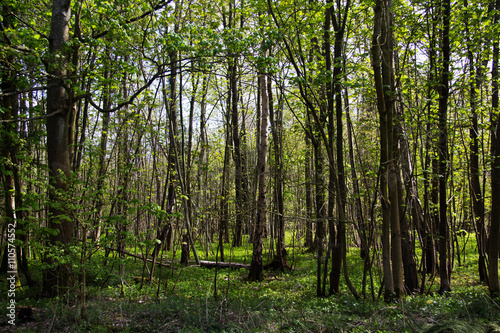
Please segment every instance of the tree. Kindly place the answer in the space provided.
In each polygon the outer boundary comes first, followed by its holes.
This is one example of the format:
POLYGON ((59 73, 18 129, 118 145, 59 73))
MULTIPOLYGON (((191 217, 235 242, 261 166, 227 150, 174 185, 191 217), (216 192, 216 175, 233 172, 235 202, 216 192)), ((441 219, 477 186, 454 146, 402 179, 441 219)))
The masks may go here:
MULTIPOLYGON (((498 270, 500 231, 500 128, 499 103, 499 50, 500 48, 498 34, 495 34, 493 40, 493 55, 491 76, 492 78, 492 97, 491 101, 492 107, 492 147, 493 153, 491 165, 491 191, 492 196, 491 201, 492 208, 491 213, 491 220, 488 250, 489 266, 488 265, 489 281, 489 286, 490 294, 494 297, 499 297, 500 293, 500 288, 498 270)), ((494 26, 498 25, 500 14, 500 0, 495 0, 494 26)))
POLYGON ((393 60, 393 46, 391 1, 378 1, 375 7, 375 17, 371 52, 377 98, 377 108, 379 113, 380 123, 380 191, 383 216, 382 237, 383 241, 383 260, 385 299, 389 302, 393 297, 394 292, 397 298, 402 296, 404 292, 403 283, 402 262, 401 241, 396 169, 393 146, 394 134, 393 120, 394 112, 394 83, 393 60))
MULTIPOLYGON (((265 67, 260 67, 259 80, 259 85, 261 112, 260 139, 260 143, 258 149, 258 160, 257 164, 258 180, 258 188, 257 209, 253 240, 253 248, 251 265, 248 277, 249 281, 259 281, 263 280, 263 265, 262 261, 263 241, 263 234, 266 217, 266 175, 268 130, 269 108, 268 90, 267 85, 268 76, 265 71, 265 67)), ((266 49, 262 52, 266 55, 266 49)))
POLYGON ((448 161, 449 157, 448 146, 448 136, 447 121, 450 73, 450 25, 451 5, 449 0, 443 0, 441 5, 443 10, 442 16, 441 49, 440 80, 438 91, 439 93, 439 114, 438 127, 439 133, 438 148, 439 168, 438 166, 439 184, 439 248, 440 276, 441 279, 439 292, 442 293, 451 291, 450 278, 450 268, 448 264, 448 254, 449 232, 447 209, 447 197, 448 161))
MULTIPOLYGON (((480 281, 486 282, 488 277, 486 261, 486 238, 484 197, 481 189, 480 164, 479 160, 480 156, 479 144, 480 144, 479 114, 478 105, 480 102, 477 95, 477 91, 480 90, 483 73, 482 65, 483 59, 483 55, 478 49, 482 48, 482 45, 476 45, 472 31, 471 27, 471 15, 466 14, 465 21, 465 27, 467 42, 467 56, 469 64, 470 86, 469 94, 471 114, 470 116, 471 124, 469 132, 470 140, 470 155, 469 159, 470 169, 470 178, 469 187, 473 210, 473 218, 477 226, 477 240, 479 256, 478 261, 478 268, 480 281)), ((473 6, 470 6, 467 0, 464 0, 464 9, 467 11, 474 11, 473 6)))
MULTIPOLYGON (((74 220, 66 206, 67 196, 69 192, 71 151, 71 145, 73 141, 73 126, 72 121, 75 110, 73 92, 69 89, 72 85, 67 78, 71 76, 67 67, 70 60, 67 53, 69 38, 69 30, 71 15, 71 0, 53 0, 52 5, 52 15, 49 42, 49 60, 46 65, 49 76, 47 82, 47 144, 49 175, 49 226, 52 230, 49 242, 52 248, 62 245, 64 250, 68 252, 68 247, 73 241, 75 229, 74 220)), ((69 287, 73 284, 71 264, 57 264, 57 260, 48 255, 45 259, 49 267, 44 274, 44 292, 50 295, 56 294, 56 286, 69 287)))

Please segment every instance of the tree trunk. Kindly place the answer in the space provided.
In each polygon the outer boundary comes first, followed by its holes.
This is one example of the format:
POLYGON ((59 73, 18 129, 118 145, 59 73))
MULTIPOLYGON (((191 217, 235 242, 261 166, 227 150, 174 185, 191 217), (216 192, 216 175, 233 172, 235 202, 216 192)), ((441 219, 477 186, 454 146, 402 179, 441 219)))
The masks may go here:
POLYGON ((271 131, 273 140, 274 160, 274 179, 275 181, 274 196, 276 207, 275 218, 276 216, 276 229, 277 235, 276 252, 276 256, 281 267, 278 267, 283 270, 290 265, 286 262, 285 247, 284 198, 283 197, 283 161, 282 157, 283 153, 282 146, 282 119, 283 105, 281 98, 275 111, 273 103, 272 84, 270 80, 268 82, 269 110, 269 115, 271 127, 271 131))
MULTIPOLYGON (((228 98, 228 113, 230 108, 231 120, 232 150, 235 172, 234 180, 235 184, 235 216, 236 220, 233 238, 233 246, 238 247, 242 245, 242 240, 243 222, 245 219, 246 183, 243 173, 243 162, 241 144, 240 128, 239 123, 239 112, 238 103, 239 99, 238 82, 238 77, 237 73, 239 56, 235 53, 228 54, 229 93, 228 98)), ((229 1, 228 26, 229 29, 236 28, 236 6, 233 0, 229 1)), ((241 26, 243 21, 240 22, 241 26)))
POLYGON ((390 204, 387 185, 388 183, 388 155, 389 149, 388 142, 387 121, 388 123, 387 115, 384 84, 382 78, 381 49, 381 43, 385 43, 387 38, 386 31, 383 22, 384 22, 383 13, 386 9, 382 0, 377 0, 374 10, 374 30, 372 40, 371 52, 372 56, 372 65, 374 72, 375 85, 377 96, 377 108, 379 113, 380 129, 380 189, 382 216, 382 250, 383 272, 384 297, 386 301, 390 301, 393 297, 394 289, 394 282, 392 273, 391 252, 391 243, 390 226, 391 228, 390 204))
MULTIPOLYGON (((92 242, 98 242, 101 233, 102 215, 104 204, 104 189, 106 170, 106 159, 108 136, 110 121, 110 112, 106 112, 102 114, 102 126, 100 142, 99 160, 98 169, 98 175, 96 193, 97 197, 95 201, 96 209, 94 227, 93 225, 92 242)), ((107 81, 110 75, 108 67, 104 72, 104 78, 106 82, 103 91, 103 109, 111 109, 111 90, 107 81)), ((109 50, 106 50, 105 54, 109 58, 109 50)))
POLYGON ((439 182, 439 251, 440 273, 440 279, 441 279, 439 292, 443 293, 451 291, 450 278, 450 269, 448 265, 448 259, 449 228, 447 217, 447 191, 448 165, 448 142, 447 119, 448 107, 449 85, 450 47, 449 35, 450 31, 450 13, 451 9, 450 0, 443 0, 442 5, 443 11, 442 18, 443 22, 441 47, 442 55, 442 63, 439 92, 439 117, 438 128, 439 132, 438 151, 439 164, 438 168, 439 182))
MULTIPOLYGON (((484 204, 483 193, 481 189, 480 171, 479 164, 479 128, 478 119, 479 117, 477 107, 478 102, 477 92, 481 87, 482 66, 480 56, 475 61, 474 54, 474 42, 471 40, 469 28, 469 20, 465 20, 465 26, 467 38, 467 52, 469 64, 470 86, 470 115, 471 126, 469 131, 470 141, 470 159, 469 163, 470 175, 469 188, 472 204, 473 220, 476 227, 476 232, 478 252, 478 266, 479 278, 481 282, 487 282, 488 276, 486 262, 486 244, 487 238, 485 225, 484 204)), ((464 7, 468 8, 468 1, 464 0, 464 7)))
MULTIPOLYGON (((74 103, 70 97, 70 93, 65 89, 68 85, 65 79, 68 75, 67 66, 67 58, 63 51, 64 46, 69 40, 69 24, 71 16, 70 0, 54 0, 52 4, 52 14, 49 44, 49 55, 55 58, 59 57, 60 61, 50 61, 47 67, 48 76, 47 101, 47 143, 49 174, 49 218, 48 225, 54 232, 49 238, 49 243, 51 247, 62 245, 64 250, 73 242, 74 230, 74 222, 66 206, 70 177, 70 156, 71 116, 74 111, 74 103)), ((57 264, 57 258, 46 257, 45 261, 50 266, 44 271, 43 293, 50 295, 55 295, 57 291, 55 286, 68 287, 74 284, 71 263, 57 264)))
MULTIPOLYGON (((313 178, 311 170, 311 145, 310 140, 307 133, 305 136, 305 151, 304 164, 305 186, 305 205, 306 203, 305 212, 306 226, 305 235, 305 247, 309 249, 314 250, 313 232, 313 225, 312 221, 313 217, 313 210, 312 187, 312 182, 313 178)), ((305 125, 309 128, 310 126, 305 125)))
MULTIPOLYGON (((329 149, 333 149, 333 137, 336 136, 336 170, 330 166, 331 187, 339 187, 336 189, 338 214, 337 233, 335 241, 332 256, 332 268, 330 276, 330 293, 339 293, 340 278, 342 267, 342 262, 346 261, 346 234, 346 222, 345 218, 346 214, 347 193, 346 178, 344 164, 344 146, 343 142, 344 136, 343 112, 342 83, 345 77, 344 60, 345 55, 344 40, 345 30, 351 2, 347 1, 344 7, 335 9, 333 2, 329 1, 330 7, 327 9, 325 17, 325 40, 329 50, 330 29, 330 22, 332 23, 335 33, 334 46, 333 87, 328 82, 327 90, 329 113, 331 115, 329 125, 329 134, 331 140, 329 149), (335 111, 336 133, 334 133, 333 126, 334 122, 333 117, 335 111)), ((326 50, 326 58, 327 72, 331 69, 330 51, 326 50)), ((349 286, 347 271, 347 267, 344 267, 346 282, 349 286)), ((334 195, 335 191, 330 190, 330 195, 334 195)), ((333 238, 333 225, 330 231, 333 238)), ((336 6, 340 6, 338 2, 336 6)))
POLYGON ((253 241, 253 251, 251 265, 248 278, 249 281, 263 281, 263 265, 262 261, 263 245, 263 230, 265 225, 266 215, 266 174, 267 152, 267 143, 268 137, 267 133, 269 113, 269 103, 267 89, 267 83, 268 77, 266 73, 259 73, 259 85, 261 104, 260 144, 258 148, 258 161, 257 165, 258 175, 258 189, 257 210, 253 241))
MULTIPOLYGON (((492 201, 490 234, 488 244, 488 254, 489 264, 488 268, 489 278, 489 289, 492 297, 500 297, 500 289, 498 269, 499 255, 500 229, 500 127, 499 104, 499 74, 498 70, 499 64, 499 39, 497 34, 493 40, 492 82, 492 127, 494 132, 492 134, 492 145, 494 148, 491 165, 491 183, 492 201)), ((500 0, 496 0, 495 4, 496 10, 494 21, 495 26, 499 22, 500 0)))

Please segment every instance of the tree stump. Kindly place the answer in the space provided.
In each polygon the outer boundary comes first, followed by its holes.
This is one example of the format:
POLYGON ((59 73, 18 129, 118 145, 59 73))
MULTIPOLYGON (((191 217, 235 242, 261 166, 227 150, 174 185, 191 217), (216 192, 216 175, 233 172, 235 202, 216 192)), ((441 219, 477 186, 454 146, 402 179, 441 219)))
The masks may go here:
POLYGON ((189 236, 186 234, 182 236, 181 253, 181 259, 180 263, 184 265, 188 265, 189 263, 189 259, 190 255, 189 250, 189 236))

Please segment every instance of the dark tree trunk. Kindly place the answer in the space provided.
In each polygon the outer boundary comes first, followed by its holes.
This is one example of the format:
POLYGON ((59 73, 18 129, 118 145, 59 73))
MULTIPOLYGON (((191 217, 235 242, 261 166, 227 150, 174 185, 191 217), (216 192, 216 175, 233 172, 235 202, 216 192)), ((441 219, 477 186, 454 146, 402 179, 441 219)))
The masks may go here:
MULTIPOLYGON (((409 216, 414 216, 416 221, 421 221, 424 217, 418 214, 422 210, 418 210, 419 200, 416 181, 413 175, 413 168, 410 147, 404 128, 403 120, 404 116, 402 104, 398 103, 394 109, 395 113, 394 122, 394 137, 393 148, 394 160, 398 163, 396 166, 399 219, 401 235, 401 246, 404 275, 404 287, 408 293, 412 293, 419 289, 417 266, 415 259, 415 254, 414 243, 411 235, 409 221, 409 216), (404 196, 405 188, 407 189, 406 202, 404 196)), ((395 69, 399 73, 399 57, 395 53, 395 69)), ((401 87, 402 82, 398 79, 396 86, 401 87)))
POLYGON ((257 165, 258 177, 258 187, 257 210, 253 241, 253 251, 251 265, 248 278, 249 281, 263 281, 263 265, 262 261, 263 241, 263 233, 266 217, 266 175, 267 147, 268 135, 267 135, 269 112, 269 103, 267 89, 267 82, 268 76, 264 73, 259 73, 259 85, 261 104, 260 144, 258 150, 258 161, 257 165))
MULTIPOLYGON (((238 100, 239 100, 237 71, 238 67, 238 56, 235 54, 230 54, 228 62, 229 62, 228 70, 229 74, 229 90, 228 107, 231 111, 231 129, 233 148, 233 158, 235 170, 235 197, 236 221, 233 239, 233 246, 238 247, 242 245, 242 236, 243 222, 245 214, 244 209, 245 187, 243 171, 241 145, 239 123, 239 119, 238 100)), ((234 13, 232 9, 233 5, 230 0, 229 29, 232 29, 234 25, 234 13)))
POLYGON ((276 245, 276 256, 278 260, 279 267, 275 267, 283 270, 290 265, 286 262, 285 239, 284 201, 283 192, 283 185, 282 156, 283 152, 282 147, 282 112, 283 104, 281 98, 276 109, 274 108, 273 101, 272 84, 270 80, 268 82, 269 110, 269 116, 273 141, 274 159, 274 178, 275 182, 274 193, 274 199, 276 206, 276 213, 275 211, 277 240, 276 245))
MULTIPOLYGON (((484 206, 484 200, 481 188, 479 161, 479 134, 478 113, 477 106, 478 102, 477 92, 481 87, 482 66, 480 56, 476 60, 474 56, 474 44, 470 36, 469 25, 469 21, 466 19, 465 24, 467 39, 467 51, 469 64, 470 86, 470 107, 471 117, 470 115, 471 126, 469 131, 470 141, 470 159, 469 163, 470 175, 469 188, 472 204, 473 220, 475 225, 479 258, 478 259, 478 264, 479 278, 481 282, 487 282, 488 276, 486 262, 486 248, 487 238, 485 225, 484 206)), ((468 8, 468 1, 464 0, 464 7, 468 8)))
POLYGON ((393 297, 394 289, 394 282, 392 272, 391 254, 390 219, 390 207, 387 184, 388 184, 388 168, 389 154, 387 124, 387 116, 384 85, 382 78, 381 47, 380 41, 386 41, 386 30, 383 23, 384 1, 378 0, 374 8, 374 29, 372 39, 371 51, 372 57, 372 65, 374 72, 375 85, 377 96, 377 108, 379 113, 380 129, 380 190, 382 214, 382 252, 384 297, 386 301, 390 301, 393 297))
POLYGON ((439 116, 438 127, 439 131, 438 152, 439 164, 438 168, 439 182, 439 249, 440 277, 441 279, 439 292, 443 293, 451 291, 450 278, 450 272, 448 252, 449 234, 449 229, 447 217, 447 197, 448 159, 448 142, 447 119, 448 107, 449 85, 450 47, 449 32, 450 34, 450 13, 451 9, 450 0, 443 0, 442 5, 443 11, 442 18, 443 22, 441 47, 442 55, 441 73, 439 90, 439 116))
MULTIPOLYGON (((71 161, 71 121, 74 110, 74 104, 67 89, 68 83, 66 78, 68 74, 67 67, 67 57, 63 52, 64 45, 69 41, 69 24, 71 16, 70 0, 54 0, 52 4, 52 11, 51 28, 49 42, 49 54, 53 57, 59 56, 61 61, 50 61, 47 66, 48 77, 47 100, 47 143, 49 174, 49 217, 48 226, 55 231, 49 238, 49 243, 52 247, 62 245, 65 250, 73 241, 75 224, 66 207, 70 179, 71 161)), ((70 287, 73 283, 73 277, 71 263, 57 264, 57 259, 46 256, 45 260, 49 267, 44 271, 43 293, 54 296, 57 292, 56 287, 70 287)))
MULTIPOLYGON (((492 139, 493 153, 491 167, 491 180, 492 202, 490 234, 488 244, 488 254, 489 264, 488 268, 489 278, 489 289, 492 297, 500 297, 500 289, 498 269, 499 255, 500 231, 500 127, 499 104, 499 73, 498 69, 499 65, 499 39, 497 34, 493 41, 492 81, 492 129, 493 127, 492 139)), ((499 22, 500 0, 496 0, 495 5, 496 11, 494 21, 495 26, 499 22)))
POLYGON ((313 232, 313 225, 312 221, 313 217, 313 207, 312 188, 312 184, 313 178, 311 168, 311 145, 310 140, 307 134, 305 136, 305 154, 304 163, 305 185, 305 205, 306 203, 305 212, 306 223, 305 238, 305 247, 309 249, 314 250, 313 232))

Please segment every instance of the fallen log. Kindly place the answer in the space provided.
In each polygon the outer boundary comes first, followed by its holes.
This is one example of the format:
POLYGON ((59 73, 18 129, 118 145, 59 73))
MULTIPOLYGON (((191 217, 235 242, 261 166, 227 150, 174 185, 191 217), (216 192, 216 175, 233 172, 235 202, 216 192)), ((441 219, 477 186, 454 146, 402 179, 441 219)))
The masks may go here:
MULTIPOLYGON (((125 251, 123 251, 123 253, 129 256, 131 256, 137 258, 141 260, 144 260, 144 257, 139 255, 133 254, 129 252, 125 251)), ((158 261, 155 261, 155 264, 161 266, 169 268, 171 268, 171 266, 167 264, 162 263, 158 261)), ((109 250, 119 252, 117 249, 112 248, 108 248, 109 250)), ((145 259, 149 262, 153 262, 153 260, 148 258, 149 259, 145 259)))
POLYGON ((251 268, 249 264, 236 263, 228 262, 217 262, 200 260, 200 264, 199 265, 200 267, 211 268, 217 268, 215 267, 222 268, 227 268, 240 269, 242 268, 247 269, 251 268))

